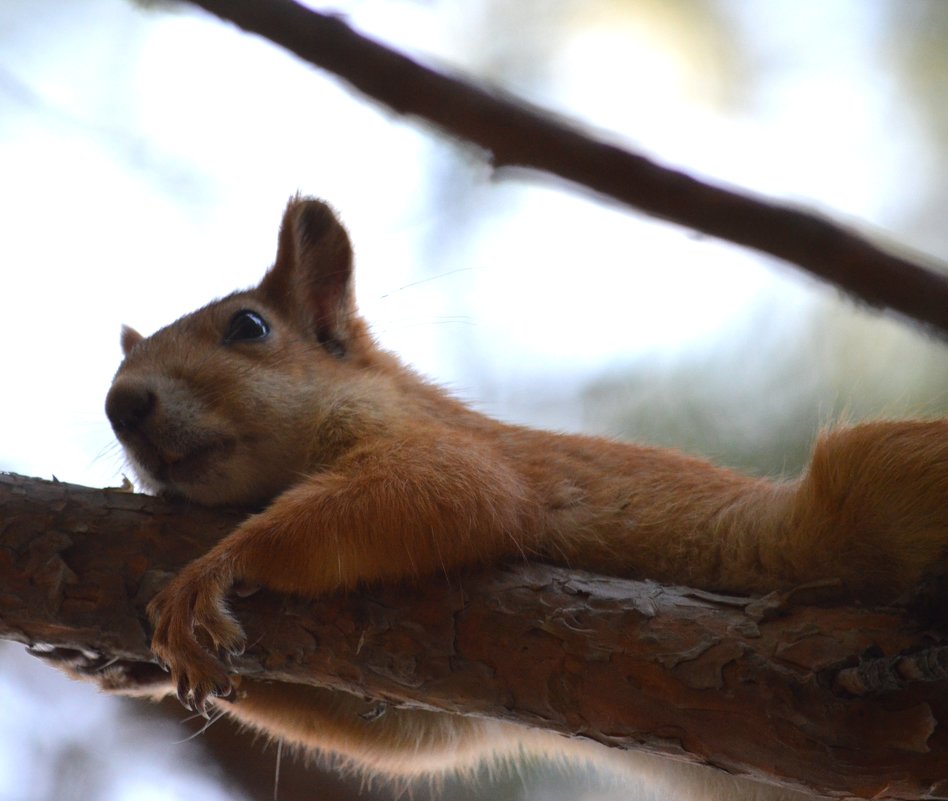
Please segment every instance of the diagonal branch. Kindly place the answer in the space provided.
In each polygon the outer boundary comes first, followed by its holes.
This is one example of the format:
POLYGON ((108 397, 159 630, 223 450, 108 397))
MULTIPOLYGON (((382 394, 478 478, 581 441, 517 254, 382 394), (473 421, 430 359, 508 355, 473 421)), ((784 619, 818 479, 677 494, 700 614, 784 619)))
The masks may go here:
POLYGON ((441 74, 359 34, 336 16, 309 11, 291 0, 189 0, 215 14, 264 37, 344 79, 349 85, 398 113, 430 122, 446 133, 485 148, 495 166, 526 168, 555 175, 649 214, 775 256, 841 288, 863 302, 917 320, 942 337, 948 336, 948 266, 926 258, 931 267, 879 248, 865 238, 821 216, 704 182, 583 133, 576 127, 503 92, 481 88, 465 80, 441 74))
MULTIPOLYGON (((504 719, 589 738, 619 749, 643 748, 841 797, 948 798, 948 696, 945 676, 936 672, 925 681, 903 681, 882 694, 861 695, 834 690, 834 680, 868 653, 875 659, 939 651, 947 642, 897 609, 789 607, 781 597, 749 600, 532 565, 432 580, 424 586, 373 588, 345 597, 305 600, 262 593, 234 604, 253 646, 232 667, 239 675, 349 690, 387 702, 504 719)), ((144 605, 171 571, 203 551, 239 521, 239 513, 208 510, 141 495, 0 475, 0 637, 27 643, 45 643, 135 661, 150 661, 144 605)))

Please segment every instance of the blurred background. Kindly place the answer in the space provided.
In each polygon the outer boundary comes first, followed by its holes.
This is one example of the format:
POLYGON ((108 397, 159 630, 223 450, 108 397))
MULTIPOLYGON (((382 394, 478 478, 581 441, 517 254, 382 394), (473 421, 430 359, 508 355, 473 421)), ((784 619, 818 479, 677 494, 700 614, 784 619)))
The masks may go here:
MULTIPOLYGON (((494 176, 476 151, 393 117, 280 50, 186 6, 112 0, 5 0, 0 6, 0 296, 3 310, 0 469, 97 486, 119 484, 124 463, 102 413, 103 396, 120 358, 118 336, 122 322, 148 333, 214 297, 255 283, 272 260, 282 206, 296 190, 329 199, 348 225, 357 251, 359 304, 383 344, 481 410, 506 420, 673 445, 758 474, 789 475, 800 469, 819 426, 839 420, 948 411, 948 351, 911 328, 863 309, 785 264, 637 215, 548 180, 494 176)), ((888 244, 948 257, 948 2, 930 0, 338 0, 325 8, 346 15, 357 28, 427 61, 504 87, 659 160, 701 176, 824 212, 888 244)), ((276 750, 219 722, 202 734, 175 704, 164 708, 103 697, 28 658, 19 646, 0 642, 0 801, 91 799, 271 799, 276 750)), ((526 765, 519 771, 444 788, 449 799, 605 799, 629 797, 593 773, 526 765)), ((394 799, 407 791, 312 771, 283 759, 280 799, 394 799)), ((409 797, 429 798, 427 787, 413 787, 409 797)))

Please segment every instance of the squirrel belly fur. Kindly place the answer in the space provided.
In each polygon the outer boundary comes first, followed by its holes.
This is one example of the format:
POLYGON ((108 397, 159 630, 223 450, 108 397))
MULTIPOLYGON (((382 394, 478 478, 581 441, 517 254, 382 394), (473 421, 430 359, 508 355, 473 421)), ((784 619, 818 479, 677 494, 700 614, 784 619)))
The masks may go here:
POLYGON ((646 777, 661 797, 688 799, 803 799, 806 795, 647 755, 610 753, 608 749, 509 724, 425 711, 393 709, 373 720, 366 701, 346 694, 300 686, 232 680, 212 649, 239 649, 244 635, 223 601, 236 582, 309 597, 373 582, 419 581, 467 566, 532 558, 619 576, 639 577, 732 593, 762 593, 824 579, 838 580, 841 598, 880 600, 896 598, 930 575, 945 570, 948 550, 948 419, 876 422, 824 432, 804 473, 792 482, 748 477, 677 452, 587 436, 554 434, 499 422, 473 411, 378 347, 355 307, 351 245, 345 230, 326 203, 298 197, 290 200, 280 229, 276 261, 257 287, 211 303, 147 337, 125 327, 121 341, 125 356, 105 401, 108 417, 143 488, 209 505, 243 505, 262 509, 172 579, 152 601, 153 650, 171 673, 155 685, 102 676, 104 687, 129 694, 177 693, 201 712, 213 706, 283 741, 336 757, 371 774, 410 777, 469 770, 482 761, 535 753, 595 759, 646 777))

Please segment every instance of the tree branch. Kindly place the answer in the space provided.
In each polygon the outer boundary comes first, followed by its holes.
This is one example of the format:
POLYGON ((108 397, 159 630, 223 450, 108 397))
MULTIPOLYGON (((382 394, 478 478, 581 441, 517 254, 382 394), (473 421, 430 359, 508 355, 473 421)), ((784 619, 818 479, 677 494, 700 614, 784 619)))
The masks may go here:
POLYGON ((447 133, 485 148, 495 166, 525 168, 555 175, 654 216, 775 256, 839 287, 870 306, 887 309, 920 322, 942 338, 948 336, 948 266, 925 257, 930 266, 882 250, 867 239, 819 215, 706 183, 581 132, 576 126, 498 90, 482 88, 460 78, 443 75, 353 31, 338 17, 308 10, 290 0, 188 0, 218 16, 286 48, 303 59, 344 79, 349 85, 400 114, 424 119, 447 133))
MULTIPOLYGON (((751 600, 578 573, 543 565, 528 565, 429 581, 422 587, 371 588, 353 595, 309 601, 263 593, 234 603, 252 646, 232 667, 240 675, 338 688, 372 696, 383 702, 499 718, 590 738, 618 749, 644 748, 843 797, 948 798, 948 699, 944 674, 920 681, 905 680, 883 695, 854 695, 834 688, 834 678, 859 665, 860 654, 892 659, 899 654, 937 653, 946 642, 897 609, 791 607, 780 597, 751 600)), ((151 661, 144 605, 168 575, 232 528, 242 515, 198 508, 141 495, 0 475, 0 638, 94 651, 126 660, 151 661)))

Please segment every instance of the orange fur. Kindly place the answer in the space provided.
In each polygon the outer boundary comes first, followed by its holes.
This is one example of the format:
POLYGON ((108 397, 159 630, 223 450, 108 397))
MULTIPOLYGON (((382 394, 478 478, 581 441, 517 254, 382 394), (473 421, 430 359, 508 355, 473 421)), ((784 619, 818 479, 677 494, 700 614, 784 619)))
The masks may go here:
MULTIPOLYGON (((888 599, 907 590, 931 571, 944 570, 948 533, 948 420, 874 423, 833 431, 819 441, 809 470, 799 480, 782 483, 746 477, 676 452, 581 436, 559 435, 508 425, 483 417, 428 383, 376 346, 354 308, 351 249, 346 233, 325 204, 294 197, 285 212, 276 263, 257 288, 217 301, 146 338, 127 328, 122 338, 125 357, 107 399, 107 413, 143 484, 153 490, 179 494, 205 504, 252 504, 265 507, 169 583, 149 606, 155 625, 153 646, 185 700, 203 710, 207 699, 271 734, 386 774, 412 775, 465 768, 488 754, 504 757, 521 747, 547 752, 594 749, 512 726, 429 712, 391 710, 378 721, 367 721, 361 699, 310 688, 240 683, 237 704, 215 698, 231 688, 219 659, 199 643, 198 633, 222 649, 240 648, 243 633, 224 608, 225 595, 236 581, 311 596, 365 582, 416 579, 469 565, 523 557, 737 593, 762 592, 820 579, 838 579, 847 596, 888 599)), ((675 765, 666 776, 680 797, 757 797, 724 779, 675 765)), ((629 756, 639 769, 654 772, 658 759, 629 756)))

